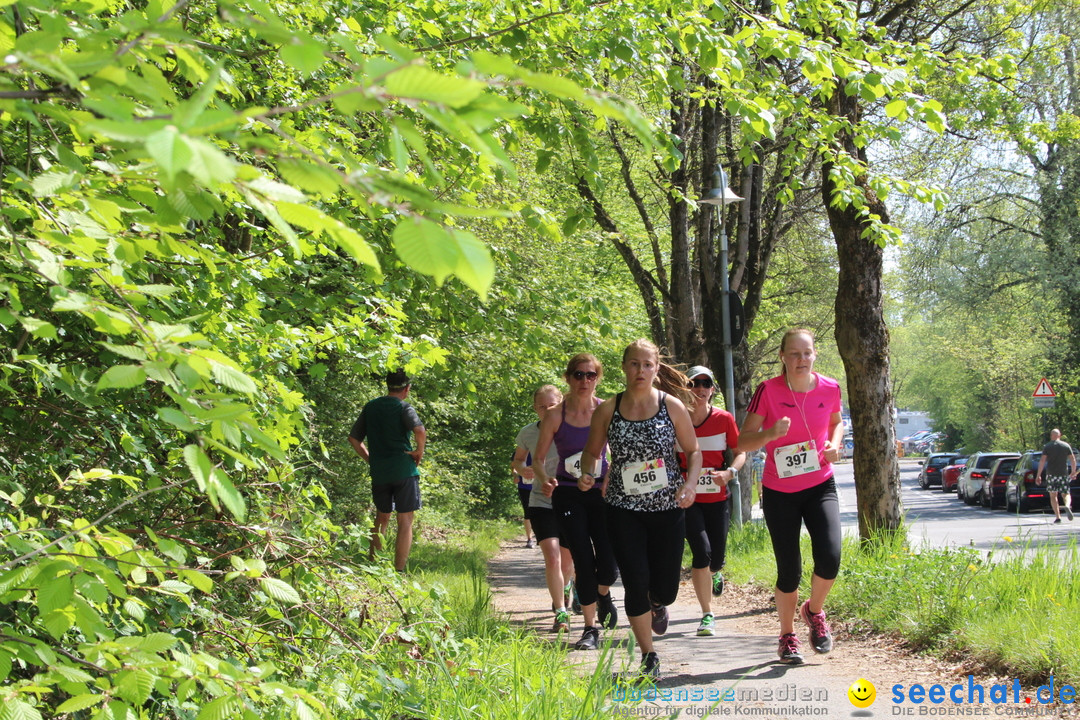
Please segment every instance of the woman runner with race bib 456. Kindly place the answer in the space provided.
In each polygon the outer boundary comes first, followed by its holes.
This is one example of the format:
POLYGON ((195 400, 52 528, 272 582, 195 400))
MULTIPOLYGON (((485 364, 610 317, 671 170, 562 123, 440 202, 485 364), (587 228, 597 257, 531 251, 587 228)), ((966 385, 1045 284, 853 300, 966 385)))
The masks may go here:
POLYGON ((694 502, 696 484, 701 470, 701 455, 689 412, 680 397, 692 405, 695 397, 687 390, 688 378, 660 361, 658 347, 648 340, 637 340, 624 350, 622 367, 626 380, 626 389, 604 403, 595 411, 582 457, 579 487, 586 489, 600 483, 596 473, 603 448, 610 444, 610 464, 604 496, 608 506, 608 530, 623 581, 625 610, 642 656, 639 680, 654 681, 659 677, 659 658, 653 650, 652 634, 663 635, 668 627, 668 606, 675 601, 678 592, 685 535, 685 509, 694 502), (676 442, 684 450, 691 480, 684 479, 676 455, 676 442))
POLYGON ((739 437, 738 450, 748 452, 766 446, 766 462, 762 479, 762 505, 777 564, 776 602, 780 623, 779 658, 784 663, 801 664, 803 659, 793 625, 797 610, 810 629, 810 643, 817 653, 828 653, 832 647, 832 636, 822 607, 838 573, 841 553, 841 532, 838 497, 830 463, 839 461, 843 432, 840 388, 836 381, 812 371, 816 355, 813 333, 806 329, 793 329, 784 334, 780 345, 781 375, 764 382, 758 387, 749 406, 739 437), (814 563, 810 599, 798 606, 798 590, 801 577, 800 533, 804 522, 810 536, 814 563))

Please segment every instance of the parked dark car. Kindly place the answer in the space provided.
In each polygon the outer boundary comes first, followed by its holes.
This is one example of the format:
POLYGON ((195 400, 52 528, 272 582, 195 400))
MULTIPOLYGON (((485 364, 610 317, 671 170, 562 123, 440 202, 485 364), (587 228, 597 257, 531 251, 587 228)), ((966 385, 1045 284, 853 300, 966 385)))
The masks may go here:
POLYGON ((969 505, 973 505, 980 501, 983 481, 997 460, 1005 457, 1020 458, 1020 453, 975 453, 968 458, 964 471, 960 475, 957 486, 957 497, 969 505))
POLYGON ((929 455, 925 461, 921 462, 922 466, 918 480, 919 485, 924 489, 929 489, 931 486, 940 485, 942 481, 942 470, 955 462, 958 457, 955 453, 934 453, 929 455))
POLYGON ((984 507, 991 509, 1005 505, 1005 493, 1006 483, 1020 459, 1020 455, 1012 457, 1004 457, 996 461, 991 467, 983 481, 980 499, 984 507))
POLYGON ((956 490, 959 477, 966 465, 967 457, 963 456, 956 459, 954 463, 942 469, 941 474, 942 492, 952 492, 956 490))
MULTIPOLYGON (((1037 486, 1035 479, 1042 454, 1040 450, 1031 450, 1024 453, 1006 483, 1005 500, 1007 510, 1025 512, 1050 506, 1049 493, 1044 479, 1043 484, 1037 486)), ((1074 511, 1080 511, 1080 477, 1072 481, 1070 489, 1070 505, 1074 511)), ((1080 450, 1074 448, 1074 456, 1080 454, 1080 450)), ((1080 459, 1077 466, 1080 467, 1080 459)))

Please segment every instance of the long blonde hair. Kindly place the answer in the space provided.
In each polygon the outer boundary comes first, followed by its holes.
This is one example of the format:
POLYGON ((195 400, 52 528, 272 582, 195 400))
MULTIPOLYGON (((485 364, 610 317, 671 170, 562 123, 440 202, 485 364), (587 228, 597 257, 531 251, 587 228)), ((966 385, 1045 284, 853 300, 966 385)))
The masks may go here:
POLYGON ((646 339, 638 339, 629 344, 624 351, 622 361, 624 365, 631 353, 637 350, 648 352, 656 358, 658 365, 658 371, 653 385, 662 391, 675 396, 692 412, 698 398, 688 389, 689 381, 686 375, 662 360, 659 348, 653 343, 646 339))

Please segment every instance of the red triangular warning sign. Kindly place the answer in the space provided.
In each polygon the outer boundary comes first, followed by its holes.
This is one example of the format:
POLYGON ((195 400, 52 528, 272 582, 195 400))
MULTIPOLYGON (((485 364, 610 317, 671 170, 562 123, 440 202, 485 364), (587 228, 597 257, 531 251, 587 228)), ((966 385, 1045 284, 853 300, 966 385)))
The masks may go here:
POLYGON ((1031 397, 1056 397, 1056 395, 1049 384, 1046 378, 1042 378, 1035 391, 1031 397))

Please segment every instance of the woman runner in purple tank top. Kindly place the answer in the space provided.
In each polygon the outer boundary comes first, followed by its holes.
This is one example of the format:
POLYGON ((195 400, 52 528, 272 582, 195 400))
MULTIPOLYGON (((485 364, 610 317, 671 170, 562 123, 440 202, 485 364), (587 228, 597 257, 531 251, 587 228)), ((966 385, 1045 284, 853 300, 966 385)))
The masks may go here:
MULTIPOLYGON (((617 568, 607 532, 606 509, 599 484, 586 492, 578 488, 577 479, 580 475, 581 452, 587 440, 592 416, 599 402, 594 391, 602 376, 602 365, 592 354, 582 353, 571 358, 564 375, 570 390, 559 405, 547 411, 541 422, 539 437, 532 457, 544 457, 553 441, 560 457, 555 477, 549 476, 540 465, 535 466, 536 481, 542 483, 545 494, 549 496, 575 564, 575 580, 585 625, 581 639, 575 645, 576 649, 589 650, 598 647, 600 626, 615 627, 618 614, 609 587, 617 578, 617 568)), ((606 471, 606 457, 601 453, 600 474, 606 471)))

